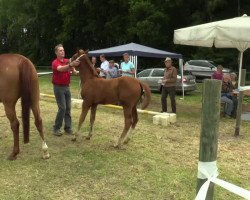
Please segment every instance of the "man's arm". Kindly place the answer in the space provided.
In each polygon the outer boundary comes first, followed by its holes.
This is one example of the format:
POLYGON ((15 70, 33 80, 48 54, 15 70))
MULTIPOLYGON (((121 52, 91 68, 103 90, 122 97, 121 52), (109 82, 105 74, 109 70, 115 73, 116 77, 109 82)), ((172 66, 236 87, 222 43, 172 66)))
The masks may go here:
POLYGON ((61 65, 57 66, 57 70, 61 72, 65 72, 66 71, 71 70, 71 68, 79 65, 80 63, 80 61, 76 60, 74 61, 73 61, 70 63, 66 65, 62 66, 61 65))

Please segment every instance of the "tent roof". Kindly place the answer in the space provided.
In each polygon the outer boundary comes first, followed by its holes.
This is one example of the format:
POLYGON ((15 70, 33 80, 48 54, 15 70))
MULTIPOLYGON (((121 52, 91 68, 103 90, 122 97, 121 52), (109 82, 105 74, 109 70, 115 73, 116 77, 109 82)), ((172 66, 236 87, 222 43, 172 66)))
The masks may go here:
POLYGON ((131 43, 123 45, 107 48, 93 51, 89 51, 89 55, 92 56, 98 56, 102 54, 104 54, 107 56, 122 56, 124 52, 125 53, 128 53, 133 56, 149 57, 162 58, 168 57, 175 58, 182 58, 182 56, 181 54, 173 53, 161 50, 134 43, 131 43))

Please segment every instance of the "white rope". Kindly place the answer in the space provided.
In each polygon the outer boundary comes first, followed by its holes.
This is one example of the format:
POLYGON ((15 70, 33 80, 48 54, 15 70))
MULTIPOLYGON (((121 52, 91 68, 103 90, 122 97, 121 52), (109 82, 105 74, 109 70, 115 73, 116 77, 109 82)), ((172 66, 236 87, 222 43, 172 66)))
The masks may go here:
POLYGON ((207 179, 207 181, 203 184, 198 193, 195 199, 196 200, 205 200, 210 183, 211 182, 212 182, 235 194, 244 198, 248 200, 250 200, 250 191, 239 187, 233 184, 227 182, 218 178, 217 179, 218 173, 218 169, 215 161, 211 162, 199 162, 198 165, 198 172, 197 177, 200 179, 207 179))

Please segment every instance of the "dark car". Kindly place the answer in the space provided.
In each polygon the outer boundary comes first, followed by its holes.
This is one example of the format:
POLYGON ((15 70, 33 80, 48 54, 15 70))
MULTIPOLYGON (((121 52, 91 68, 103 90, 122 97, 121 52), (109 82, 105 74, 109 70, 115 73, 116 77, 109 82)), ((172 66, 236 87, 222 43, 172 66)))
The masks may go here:
MULTIPOLYGON (((164 75, 164 72, 165 68, 150 68, 152 69, 148 69, 144 70, 137 74, 137 78, 142 81, 148 84, 152 91, 160 91, 161 89, 161 82, 164 75)), ((196 84, 195 76, 192 75, 188 72, 184 72, 183 81, 184 92, 190 92, 196 90, 197 87, 196 84)), ((176 90, 177 92, 181 92, 182 90, 182 85, 181 76, 179 73, 177 76, 176 90)))
MULTIPOLYGON (((217 63, 216 65, 213 61, 205 60, 190 60, 186 62, 184 66, 184 71, 188 71, 189 72, 193 75, 196 76, 197 79, 211 78, 212 73, 217 70, 217 63)), ((230 69, 226 68, 224 68, 223 71, 223 73, 230 73, 231 71, 230 69)))

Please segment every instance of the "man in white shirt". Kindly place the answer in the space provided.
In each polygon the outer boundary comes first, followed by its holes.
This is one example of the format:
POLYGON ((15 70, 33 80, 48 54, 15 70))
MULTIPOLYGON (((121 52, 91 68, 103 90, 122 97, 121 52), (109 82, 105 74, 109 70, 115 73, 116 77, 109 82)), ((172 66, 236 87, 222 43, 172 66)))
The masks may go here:
POLYGON ((100 68, 101 68, 100 75, 101 77, 106 78, 108 67, 109 69, 109 63, 106 59, 104 54, 103 54, 101 55, 100 56, 101 65, 100 68))

